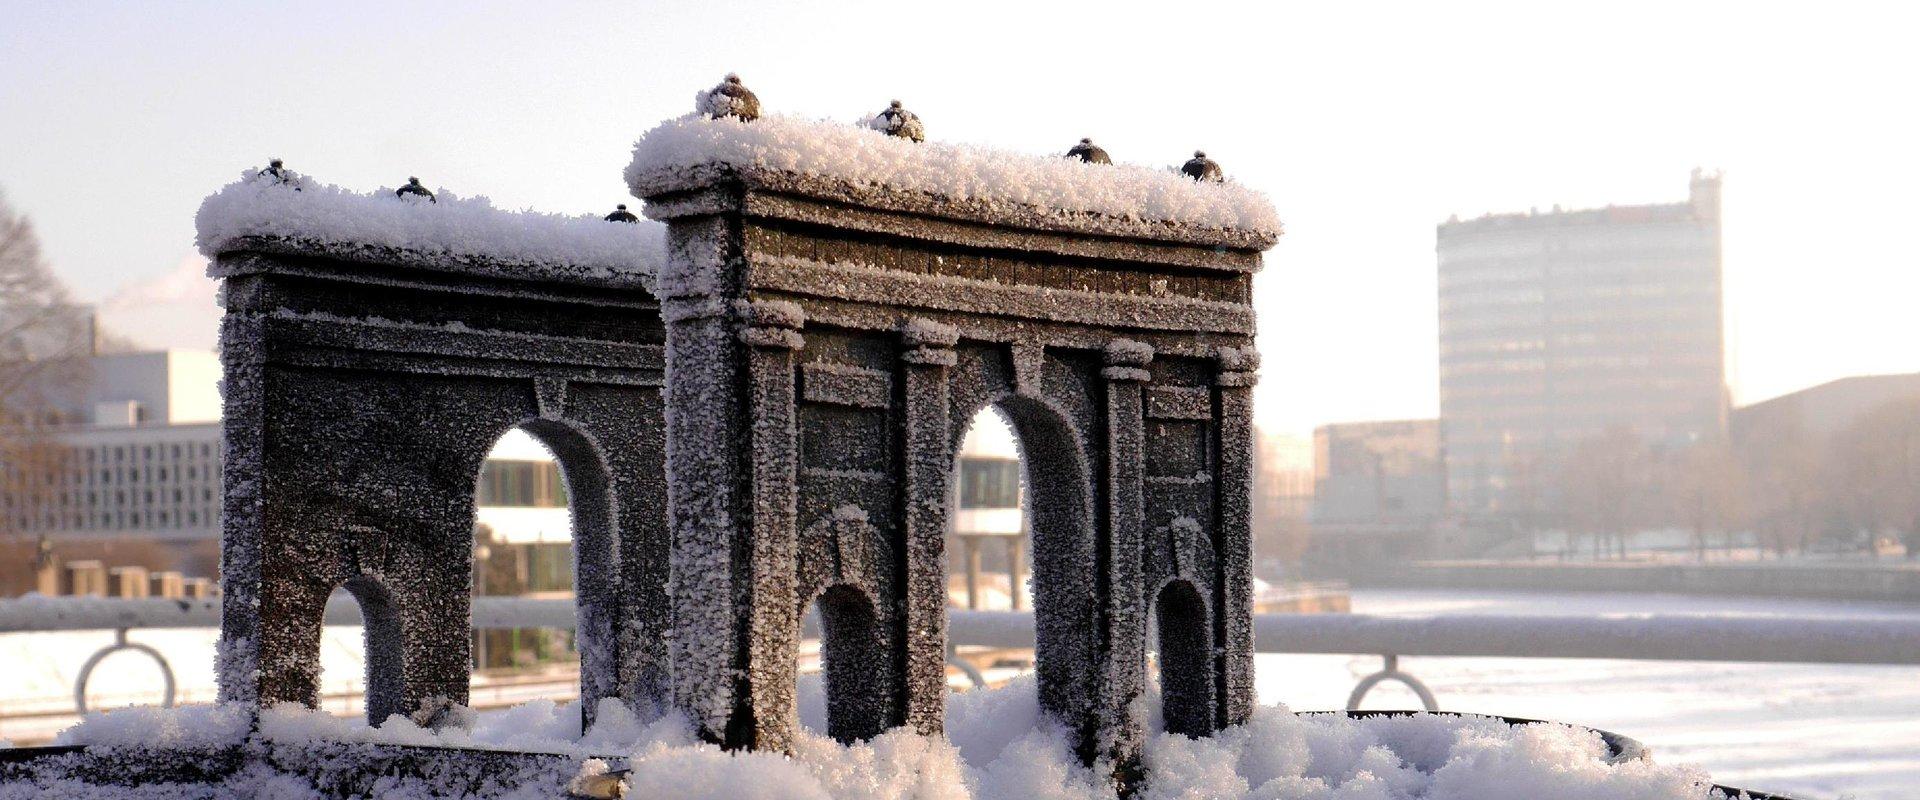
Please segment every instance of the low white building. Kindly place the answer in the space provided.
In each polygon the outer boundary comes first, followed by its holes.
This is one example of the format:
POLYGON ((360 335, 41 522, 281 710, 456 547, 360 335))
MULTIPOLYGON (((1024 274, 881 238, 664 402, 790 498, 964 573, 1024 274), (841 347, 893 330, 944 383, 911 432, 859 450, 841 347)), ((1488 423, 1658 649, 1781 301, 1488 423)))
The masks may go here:
MULTIPOLYGON (((211 351, 169 350, 93 356, 89 379, 60 412, 62 417, 76 422, 53 429, 43 455, 27 461, 0 460, 0 529, 20 542, 46 538, 60 551, 95 553, 85 548, 131 543, 160 546, 98 556, 152 569, 181 569, 211 576, 221 530, 223 460, 219 361, 211 351)), ((553 456, 530 436, 516 430, 498 442, 477 482, 478 523, 486 527, 497 544, 559 546, 560 552, 535 561, 565 561, 569 572, 571 532, 564 489, 553 456)))

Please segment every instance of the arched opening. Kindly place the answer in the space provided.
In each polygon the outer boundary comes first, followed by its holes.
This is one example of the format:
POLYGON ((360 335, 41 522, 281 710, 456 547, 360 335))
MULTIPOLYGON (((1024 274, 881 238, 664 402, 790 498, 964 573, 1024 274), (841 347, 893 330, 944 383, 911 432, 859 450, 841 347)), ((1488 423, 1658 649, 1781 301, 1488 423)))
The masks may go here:
MULTIPOLYGON (((378 725, 395 713, 404 713, 405 642, 399 612, 390 590, 374 578, 362 575, 344 581, 334 595, 350 597, 359 607, 363 621, 362 636, 364 668, 364 712, 370 724, 378 725)), ((322 682, 322 708, 326 706, 325 699, 326 685, 322 682)))
POLYGON ((1032 607, 1027 565, 1031 563, 1023 460, 1015 431, 1004 415, 990 406, 976 414, 960 444, 951 484, 954 494, 949 517, 948 594, 950 606, 975 610, 1020 610, 1032 607))
MULTIPOLYGON (((983 573, 978 584, 986 585, 995 565, 1006 590, 998 594, 983 590, 977 595, 983 602, 994 598, 1011 609, 1017 597, 1021 608, 1032 608, 1035 621, 1035 649, 1030 663, 1038 673, 1040 707, 1060 719, 1088 723, 1094 699, 1086 688, 1098 668, 1095 655, 1101 630, 1099 606, 1107 587, 1097 561, 1092 477, 1083 448, 1065 413, 1034 397, 1006 394, 990 401, 972 415, 966 436, 999 436, 1009 438, 1019 466, 1018 513, 1001 518, 1003 527, 1009 516, 1019 527, 1017 551, 1002 546, 999 565, 988 559, 989 548, 982 546, 983 573)), ((949 565, 961 573, 950 594, 956 606, 966 608, 967 546, 958 534, 967 503, 967 447, 962 437, 956 450, 956 492, 951 501, 959 546, 949 548, 949 565)), ((963 641, 954 640, 956 659, 991 668, 1002 656, 988 652, 985 659, 970 660, 963 641)), ((998 676, 990 669, 980 671, 990 683, 998 676)))
POLYGON ((518 597, 547 599, 574 598, 580 609, 575 630, 547 628, 476 628, 470 694, 476 708, 490 703, 494 686, 512 684, 520 696, 532 687, 551 697, 587 697, 582 709, 590 716, 594 699, 618 694, 613 680, 617 672, 613 604, 617 602, 617 564, 606 468, 592 445, 581 433, 559 422, 536 419, 506 432, 492 445, 476 479, 473 591, 476 601, 518 597))
POLYGON ((844 744, 867 739, 884 732, 889 724, 889 708, 893 693, 889 653, 874 604, 862 589, 840 583, 822 591, 814 604, 821 634, 820 655, 824 686, 827 734, 844 744))
POLYGON ((1191 581, 1177 579, 1166 582, 1154 601, 1154 616, 1157 650, 1152 660, 1158 665, 1158 681, 1161 689, 1162 713, 1167 732, 1196 737, 1208 734, 1213 729, 1210 629, 1205 601, 1191 581))

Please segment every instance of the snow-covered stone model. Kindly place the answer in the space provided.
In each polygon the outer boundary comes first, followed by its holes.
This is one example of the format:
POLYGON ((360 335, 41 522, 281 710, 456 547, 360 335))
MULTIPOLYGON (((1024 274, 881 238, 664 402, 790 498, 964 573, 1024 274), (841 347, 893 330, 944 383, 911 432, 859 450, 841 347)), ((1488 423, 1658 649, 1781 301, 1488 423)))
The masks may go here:
POLYGON ((320 624, 327 595, 342 586, 359 598, 368 622, 368 718, 407 714, 424 726, 457 720, 467 698, 474 478, 491 443, 516 426, 543 440, 561 461, 575 518, 583 707, 603 698, 684 711, 702 738, 732 747, 787 750, 796 735, 795 679, 801 615, 816 603, 822 616, 829 733, 850 742, 899 726, 939 734, 945 685, 944 553, 952 471, 965 420, 991 404, 1011 418, 1026 448, 1033 517, 1040 706, 1077 733, 1081 758, 1133 765, 1144 729, 1145 642, 1158 625, 1167 729, 1197 736, 1246 720, 1252 708, 1248 492, 1254 371, 1251 277, 1279 230, 1263 198, 1234 184, 1198 184, 1174 172, 915 142, 851 125, 697 114, 665 123, 639 140, 627 178, 657 225, 510 213, 441 190, 434 204, 404 192, 349 193, 301 178, 251 175, 206 201, 199 238, 223 282, 227 466, 221 692, 228 702, 316 704, 320 624))
POLYGON ((1082 757, 1129 759, 1144 726, 1138 712, 1149 626, 1159 624, 1168 727, 1197 735, 1243 720, 1251 707, 1248 502, 1253 316, 1249 283, 1278 227, 1248 228, 1220 221, 1271 220, 1271 209, 1240 187, 1198 184, 1175 173, 913 142, 849 126, 766 117, 754 122, 696 116, 670 121, 641 138, 627 177, 650 217, 668 223, 667 257, 656 286, 667 335, 667 438, 674 617, 670 647, 674 700, 718 741, 782 749, 792 735, 795 650, 801 613, 817 601, 823 617, 830 731, 839 738, 869 737, 897 724, 936 733, 944 687, 944 555, 951 473, 966 419, 994 404, 1016 427, 1029 463, 1041 705, 1082 734, 1082 757), (1111 214, 1124 196, 1159 197, 1111 214))

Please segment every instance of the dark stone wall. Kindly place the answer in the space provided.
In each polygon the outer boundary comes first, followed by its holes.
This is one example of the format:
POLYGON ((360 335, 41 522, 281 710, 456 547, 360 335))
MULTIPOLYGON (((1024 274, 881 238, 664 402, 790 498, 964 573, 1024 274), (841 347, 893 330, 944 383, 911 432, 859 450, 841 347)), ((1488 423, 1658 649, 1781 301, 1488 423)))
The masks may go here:
POLYGON ((468 698, 474 480, 490 446, 509 429, 522 426, 556 452, 573 503, 585 696, 652 700, 664 696, 665 581, 663 357, 657 307, 644 289, 577 286, 554 280, 514 280, 428 268, 377 252, 342 253, 264 241, 221 256, 213 273, 226 279, 222 348, 226 368, 227 524, 223 549, 225 590, 220 679, 223 699, 316 704, 321 617, 327 595, 343 586, 357 598, 368 618, 368 717, 376 723, 397 712, 432 722, 445 706, 468 698))
POLYGON ((809 196, 795 183, 731 172, 707 184, 648 198, 648 215, 670 223, 669 261, 659 287, 669 331, 669 428, 717 446, 696 465, 675 464, 670 501, 677 553, 733 572, 674 587, 682 619, 732 620, 729 642, 691 641, 676 662, 675 699, 713 739, 733 746, 786 747, 793 732, 794 625, 809 606, 820 609, 825 633, 829 728, 840 739, 870 736, 896 724, 937 733, 944 680, 944 552, 951 470, 967 419, 990 405, 1009 416, 1025 450, 1031 494, 1040 700, 1046 711, 1078 731, 1083 758, 1113 758, 1127 780, 1145 727, 1134 702, 1145 690, 1149 628, 1159 625, 1161 683, 1176 730, 1197 735, 1243 720, 1251 708, 1250 563, 1246 494, 1250 478, 1251 280, 1263 243, 1202 245, 1192 237, 1142 240, 943 217, 938 208, 855 195, 809 196), (726 560, 697 554, 723 541, 734 550, 726 560), (721 498, 738 526, 715 524, 721 498))
POLYGON ((584 694, 675 706, 710 740, 732 747, 789 749, 798 726, 793 689, 801 617, 821 616, 831 736, 854 741, 900 725, 938 735, 945 687, 945 542, 955 456, 968 419, 990 405, 1010 418, 1026 454, 1031 499, 1040 704, 1076 732, 1084 759, 1112 759, 1123 782, 1136 778, 1149 640, 1156 628, 1169 727, 1196 736, 1244 720, 1252 707, 1248 489, 1253 375, 1251 279, 1271 235, 1166 228, 1164 236, 1123 236, 1039 219, 996 220, 934 200, 838 190, 818 196, 779 176, 718 172, 707 182, 647 199, 649 215, 668 222, 667 259, 657 278, 588 276, 571 269, 254 240, 220 257, 212 273, 226 279, 227 520, 221 690, 226 700, 314 702, 321 606, 335 586, 352 590, 369 616, 369 715, 434 713, 466 698, 473 479, 488 448, 505 430, 524 426, 558 454, 574 505, 584 694))

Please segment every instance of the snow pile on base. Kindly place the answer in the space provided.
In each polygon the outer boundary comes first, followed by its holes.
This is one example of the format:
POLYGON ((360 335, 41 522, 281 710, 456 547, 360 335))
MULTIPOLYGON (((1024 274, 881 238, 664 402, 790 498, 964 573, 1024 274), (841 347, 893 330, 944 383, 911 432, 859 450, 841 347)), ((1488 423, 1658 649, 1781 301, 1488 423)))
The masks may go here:
POLYGON ((142 706, 86 714, 79 723, 60 734, 54 744, 178 750, 200 750, 234 746, 248 740, 252 720, 247 708, 239 705, 191 705, 172 709, 142 706))
POLYGON ((664 226, 654 222, 614 223, 590 214, 574 216, 498 209, 484 195, 465 199, 441 188, 434 203, 419 197, 398 198, 389 186, 364 194, 303 179, 284 183, 248 169, 242 179, 205 198, 196 215, 198 249, 210 258, 248 237, 278 238, 323 245, 388 248, 420 253, 483 258, 499 262, 557 266, 610 275, 653 275, 664 258, 664 226))
MULTIPOLYGON (((1037 713, 1034 683, 1029 677, 1004 688, 949 696, 946 739, 920 737, 901 728, 860 744, 842 745, 815 733, 800 734, 792 757, 769 753, 732 753, 695 741, 690 725, 675 716, 644 722, 613 700, 602 702, 593 731, 578 736, 579 707, 542 701, 483 715, 474 730, 426 731, 397 716, 379 728, 288 705, 267 711, 250 745, 309 747, 337 770, 353 750, 337 750, 337 743, 418 744, 539 751, 571 756, 525 784, 551 787, 606 768, 594 759, 626 760, 630 796, 725 800, 844 798, 855 800, 1103 800, 1116 796, 1097 771, 1079 765, 1063 732, 1037 713)), ((1249 723, 1200 740, 1158 731, 1147 740, 1144 758, 1151 777, 1141 798, 1241 798, 1271 800, 1488 800, 1553 797, 1622 800, 1704 800, 1718 796, 1698 769, 1639 761, 1608 764, 1604 742, 1591 731, 1551 723, 1513 727, 1492 718, 1433 716, 1348 718, 1342 715, 1298 715, 1276 705, 1258 709, 1249 723)), ((245 740, 245 723, 235 728, 232 709, 202 708, 94 713, 62 740, 110 748, 245 740), (202 726, 205 735, 182 738, 174 732, 202 726), (139 743, 140 729, 154 735, 139 743)), ((212 790, 241 796, 312 797, 316 790, 294 775, 263 763, 250 763, 212 790)), ((390 797, 460 796, 422 779, 388 785, 390 797)), ((80 796, 207 797, 166 787, 149 794, 90 787, 80 796)), ((39 796, 52 785, 17 781, 0 787, 0 800, 39 796)), ((819 725, 818 680, 802 690, 802 720, 819 725)), ((502 787, 495 797, 517 797, 513 787, 502 787)))
POLYGON ((625 176, 630 187, 640 196, 690 187, 702 171, 717 166, 761 169, 834 180, 856 187, 882 187, 897 192, 926 194, 951 200, 1004 204, 1060 212, 1093 214, 1126 220, 1178 223, 1195 227, 1278 234, 1281 224, 1264 194, 1236 183, 1199 183, 1171 169, 1132 165, 1097 165, 1058 156, 1033 155, 970 145, 912 142, 853 124, 775 115, 751 122, 693 114, 664 122, 639 138, 625 176))

